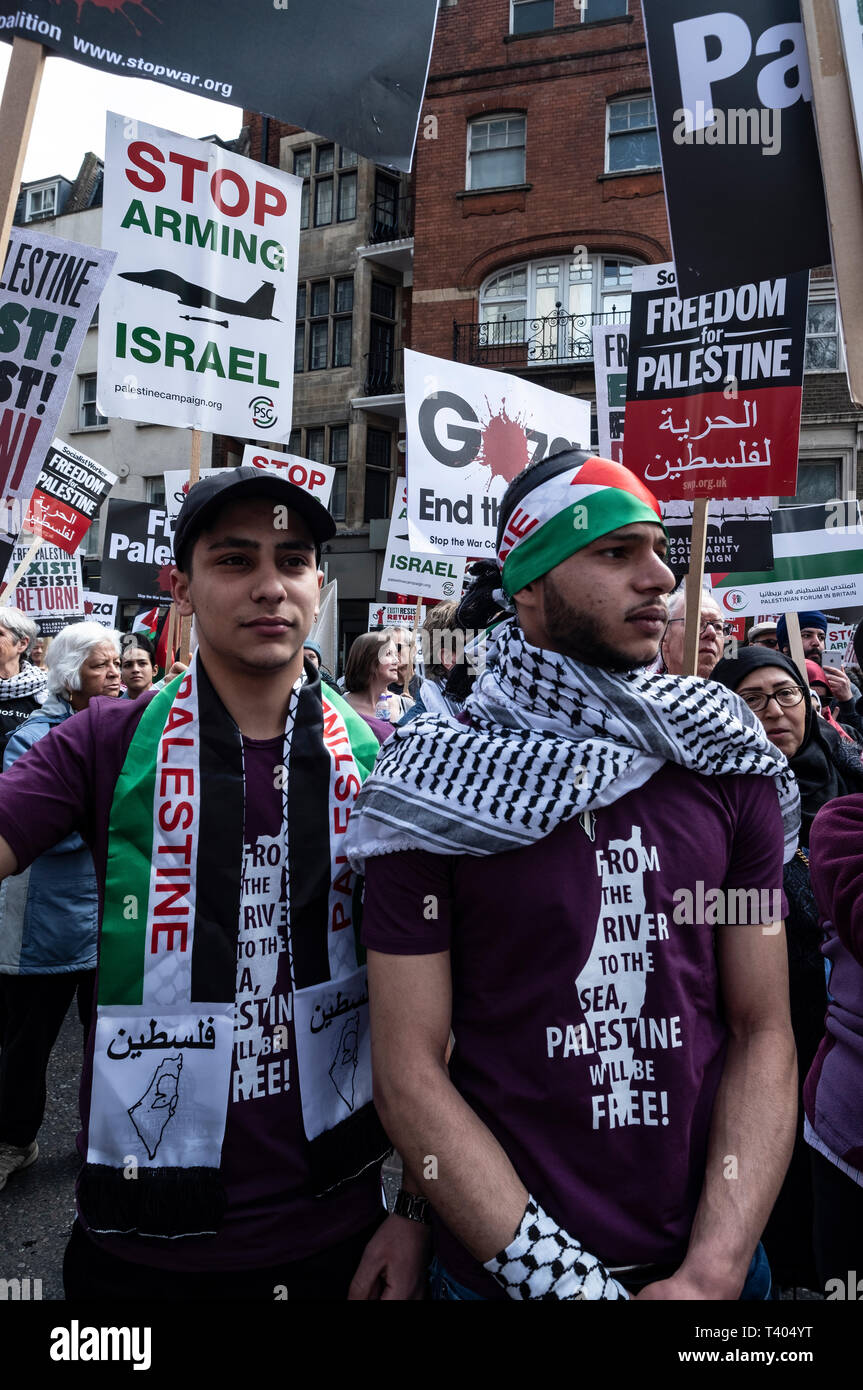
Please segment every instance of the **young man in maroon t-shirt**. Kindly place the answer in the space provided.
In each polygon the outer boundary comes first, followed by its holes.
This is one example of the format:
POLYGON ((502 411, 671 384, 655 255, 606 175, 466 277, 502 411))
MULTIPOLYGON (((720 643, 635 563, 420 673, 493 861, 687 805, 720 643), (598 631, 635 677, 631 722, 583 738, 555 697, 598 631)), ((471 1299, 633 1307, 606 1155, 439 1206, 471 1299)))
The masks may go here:
POLYGON ((487 665, 459 719, 427 715, 396 731, 357 800, 348 837, 352 864, 366 866, 364 937, 369 953, 375 1098, 383 1122, 435 1212, 438 1295, 445 1298, 766 1298, 770 1280, 758 1241, 788 1164, 794 1132, 795 1055, 789 1020, 781 886, 783 857, 794 852, 796 805, 785 762, 741 703, 707 680, 645 674, 663 635, 673 577, 663 561, 667 543, 657 502, 633 474, 609 462, 570 450, 524 471, 502 498, 497 543, 503 586, 518 616, 491 633, 487 665))

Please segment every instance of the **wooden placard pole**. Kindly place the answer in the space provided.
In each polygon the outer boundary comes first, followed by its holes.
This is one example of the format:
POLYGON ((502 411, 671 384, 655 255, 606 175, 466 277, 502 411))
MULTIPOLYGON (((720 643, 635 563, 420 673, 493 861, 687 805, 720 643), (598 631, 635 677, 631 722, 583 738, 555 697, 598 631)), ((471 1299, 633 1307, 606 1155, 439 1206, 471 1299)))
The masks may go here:
MULTIPOLYGON (((422 608, 422 601, 419 597, 416 603, 413 627, 414 652, 416 652, 418 640, 418 633, 420 625, 422 608)), ((410 666, 408 665, 404 679, 403 686, 403 695, 409 695, 410 666)))
POLYGON ((788 634, 791 659, 797 667, 808 688, 808 679, 800 629, 799 618, 797 612, 790 612, 785 614, 788 634))
POLYGON ((690 563, 685 582, 686 611, 685 615, 683 675, 697 675, 701 617, 701 604, 706 546, 706 538, 708 514, 708 498, 695 498, 694 503, 690 555, 690 563))
MULTIPOLYGON (((189 482, 192 487, 200 478, 201 440, 201 431, 193 428, 191 441, 189 482)), ((180 661, 188 665, 190 658, 191 628, 191 618, 185 617, 181 619, 180 661)))
POLYGON ((33 539, 27 552, 12 576, 8 586, 2 593, 2 604, 8 604, 11 600, 12 596, 20 580, 43 543, 43 537, 39 536, 33 539))
POLYGON ((15 36, 0 108, 0 129, 3 133, 0 152, 0 266, 5 257, 21 182, 24 163, 44 65, 46 51, 42 45, 15 36))

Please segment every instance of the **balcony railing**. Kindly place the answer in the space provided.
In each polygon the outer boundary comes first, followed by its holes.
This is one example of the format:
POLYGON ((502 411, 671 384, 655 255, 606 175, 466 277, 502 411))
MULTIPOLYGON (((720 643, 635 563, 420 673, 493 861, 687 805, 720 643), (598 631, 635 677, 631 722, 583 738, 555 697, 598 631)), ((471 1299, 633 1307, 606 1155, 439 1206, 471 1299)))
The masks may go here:
POLYGON ((364 392, 365 396, 389 395, 398 394, 404 389, 398 373, 395 354, 370 352, 366 356, 367 365, 364 392))
POLYGON ((558 304, 552 314, 536 318, 509 318, 504 316, 493 322, 453 324, 453 360, 476 365, 516 369, 522 367, 589 362, 593 361, 592 327, 628 323, 629 310, 589 314, 569 314, 558 304))
POLYGON ((370 207, 370 220, 369 243, 374 244, 400 240, 413 236, 413 198, 407 195, 396 198, 377 199, 370 207))

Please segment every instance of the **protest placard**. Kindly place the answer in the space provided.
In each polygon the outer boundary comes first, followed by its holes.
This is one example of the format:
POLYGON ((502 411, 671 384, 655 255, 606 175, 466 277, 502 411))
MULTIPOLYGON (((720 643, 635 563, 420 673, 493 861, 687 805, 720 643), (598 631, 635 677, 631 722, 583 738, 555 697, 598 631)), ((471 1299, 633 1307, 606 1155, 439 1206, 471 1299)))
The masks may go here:
POLYGON ((691 296, 810 269, 830 261, 830 244, 813 114, 809 62, 798 0, 723 0, 712 7, 699 0, 642 0, 673 255, 683 295, 691 296))
MULTIPOLYGON (((43 544, 24 569, 11 596, 11 602, 28 616, 36 620, 43 635, 54 635, 70 622, 82 619, 85 613, 80 558, 69 554, 59 546, 43 544)), ((23 535, 13 548, 11 568, 18 569, 30 551, 32 538, 28 535, 23 535)))
POLYGON ((498 503, 508 483, 529 464, 565 448, 590 448, 590 407, 587 401, 544 388, 521 378, 405 350, 405 405, 407 424, 408 533, 412 550, 442 554, 494 556, 498 503))
POLYGON ((55 431, 81 347, 115 257, 114 253, 43 235, 27 227, 12 229, 0 283, 0 395, 0 496, 7 511, 15 503, 29 499, 55 431))
MULTIPOLYGON (((271 455, 263 452, 257 446, 247 445, 244 452, 243 465, 249 464, 263 470, 283 473, 290 482, 310 492, 325 506, 329 505, 336 470, 330 466, 285 453, 271 455)), ((169 524, 173 528, 184 498, 191 485, 188 472, 184 470, 168 470, 164 472, 166 502, 169 524)), ((200 469, 200 479, 209 478, 223 469, 200 469)))
POLYGON ((796 484, 807 304, 808 273, 762 281, 682 300, 678 297, 674 267, 670 263, 636 268, 633 273, 625 427, 625 461, 660 500, 680 500, 709 495, 728 498, 794 495, 796 484))
POLYGON ((407 479, 399 479, 394 506, 390 521, 384 564, 379 586, 381 591, 427 598, 446 599, 458 598, 462 592, 466 562, 464 558, 417 552, 412 549, 409 541, 407 515, 407 479))
POLYGON ((99 592, 84 588, 83 593, 85 618, 89 621, 95 621, 109 629, 115 629, 118 600, 118 595, 99 592))
POLYGON ((839 507, 816 505, 779 508, 772 513, 774 570, 766 573, 738 571, 711 575, 714 596, 724 612, 731 616, 755 614, 766 610, 784 613, 856 606, 863 603, 863 532, 858 503, 852 502, 839 507))
POLYGON ((170 603, 170 574, 173 567, 171 532, 165 509, 141 502, 110 499, 106 510, 105 533, 101 571, 101 581, 111 593, 115 592, 123 599, 135 599, 162 604, 170 603))
POLYGON ((39 43, 67 58, 111 73, 153 80, 201 96, 274 116, 283 121, 325 135, 383 165, 409 170, 434 32, 437 0, 378 0, 360 5, 352 0, 274 0, 253 5, 219 4, 202 8, 199 0, 100 0, 0 0, 0 39, 11 40, 16 34, 39 43))
MULTIPOLYGON (((748 499, 716 500, 709 501, 704 568, 705 573, 726 573, 730 570, 751 571, 767 571, 773 568, 773 542, 770 507, 764 501, 748 499)), ((663 518, 669 537, 669 546, 666 562, 678 578, 690 569, 690 549, 694 503, 678 502, 665 502, 662 507, 663 518)))
POLYGON ((127 419, 285 441, 290 434, 293 384, 294 323, 296 306, 301 180, 232 153, 211 142, 197 141, 109 112, 107 122, 102 242, 117 250, 116 268, 104 296, 103 321, 111 326, 99 334, 98 399, 103 414, 127 419))
POLYGON ((115 474, 59 439, 55 439, 39 474, 24 522, 24 530, 59 546, 71 554, 75 552, 117 479, 115 474))
POLYGON ((596 393, 596 406, 599 456, 623 463, 623 448, 628 359, 629 323, 620 325, 594 327, 592 331, 596 393))
MULTIPOLYGON (((415 604, 403 604, 369 603, 368 630, 373 631, 385 628, 393 627, 413 629, 415 624, 417 611, 415 604)), ((419 616, 420 624, 424 621, 427 609, 421 605, 419 616)))

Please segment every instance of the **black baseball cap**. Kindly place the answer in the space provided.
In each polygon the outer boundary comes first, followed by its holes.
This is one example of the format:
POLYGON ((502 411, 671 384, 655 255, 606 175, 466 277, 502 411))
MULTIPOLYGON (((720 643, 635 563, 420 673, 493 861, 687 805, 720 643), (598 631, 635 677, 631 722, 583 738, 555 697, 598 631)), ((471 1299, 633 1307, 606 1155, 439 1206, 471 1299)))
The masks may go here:
POLYGON ((174 556, 176 565, 182 569, 184 552, 222 507, 245 497, 270 497, 297 513, 307 523, 318 550, 322 542, 331 539, 336 533, 336 523, 327 509, 309 492, 276 473, 247 464, 231 469, 220 469, 215 474, 192 485, 184 498, 174 529, 174 556))

